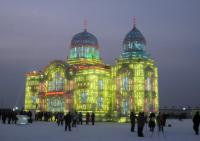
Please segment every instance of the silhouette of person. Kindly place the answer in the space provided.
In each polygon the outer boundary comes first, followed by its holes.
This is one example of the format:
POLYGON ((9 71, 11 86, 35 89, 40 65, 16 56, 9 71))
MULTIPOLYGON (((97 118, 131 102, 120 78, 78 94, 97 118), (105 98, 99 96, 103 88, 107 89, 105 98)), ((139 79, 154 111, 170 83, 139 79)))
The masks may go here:
POLYGON ((69 112, 64 116, 65 122, 65 131, 67 131, 67 127, 70 132, 71 130, 71 113, 69 112))
POLYGON ((132 111, 130 115, 131 127, 131 132, 134 132, 135 128, 135 121, 136 117, 134 112, 132 111))
POLYGON ((80 124, 82 125, 82 114, 83 113, 79 112, 79 116, 78 114, 80 124))
POLYGON ((163 131, 161 132, 165 131, 163 129, 163 118, 160 112, 159 113, 156 118, 156 120, 159 131, 163 131))
POLYGON ((77 111, 73 112, 72 117, 72 127, 76 127, 77 119, 77 112, 75 112, 77 111))
POLYGON ((141 113, 140 111, 138 118, 137 117, 138 129, 138 137, 144 137, 143 133, 143 129, 146 121, 144 114, 144 112, 141 113))
POLYGON ((151 113, 149 117, 149 124, 150 132, 154 132, 155 124, 155 116, 156 118, 155 113, 151 113))
POLYGON ((196 112, 193 118, 193 130, 194 130, 196 135, 200 134, 199 133, 200 117, 199 112, 196 112))
POLYGON ((89 123, 90 115, 88 111, 86 114, 86 123, 88 126, 89 123))
POLYGON ((94 125, 95 121, 95 114, 96 113, 92 112, 91 117, 92 125, 94 125))

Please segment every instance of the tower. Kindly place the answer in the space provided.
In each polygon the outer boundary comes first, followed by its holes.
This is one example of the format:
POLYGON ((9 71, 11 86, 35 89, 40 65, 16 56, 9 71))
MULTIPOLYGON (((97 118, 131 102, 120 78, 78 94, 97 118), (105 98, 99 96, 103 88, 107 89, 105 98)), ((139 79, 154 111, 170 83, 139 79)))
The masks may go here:
POLYGON ((39 92, 38 88, 40 81, 40 72, 35 71, 31 71, 31 72, 26 73, 26 78, 25 93, 25 104, 24 108, 26 109, 33 110, 31 109, 36 110, 39 104, 39 92))
POLYGON ((98 120, 101 120, 101 118, 105 118, 105 116, 109 115, 110 107, 109 109, 111 99, 110 86, 109 88, 110 80, 110 66, 107 65, 102 62, 99 51, 99 45, 96 37, 92 34, 88 32, 86 28, 85 27, 84 31, 77 34, 72 37, 70 48, 70 53, 67 62, 70 66, 71 67, 75 68, 75 73, 73 78, 72 78, 74 83, 73 98, 73 102, 74 106, 73 106, 75 110, 83 112, 83 114, 86 114, 86 112, 95 112, 98 120))
POLYGON ((113 89, 115 97, 114 98, 114 105, 115 109, 120 116, 128 116, 131 110, 137 112, 135 113, 142 112, 158 112, 158 105, 159 107, 158 98, 158 71, 153 59, 151 58, 149 53, 146 50, 146 42, 144 37, 141 32, 137 29, 135 23, 130 32, 127 33, 123 41, 123 51, 118 59, 117 58, 116 64, 112 69, 111 77, 114 79, 115 83, 113 83, 113 89))

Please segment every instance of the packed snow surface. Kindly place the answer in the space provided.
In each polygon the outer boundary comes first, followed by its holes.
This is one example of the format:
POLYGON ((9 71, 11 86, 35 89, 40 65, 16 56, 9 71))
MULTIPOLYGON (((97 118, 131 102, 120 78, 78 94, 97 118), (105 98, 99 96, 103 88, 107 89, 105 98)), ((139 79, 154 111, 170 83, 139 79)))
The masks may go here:
POLYGON ((33 122, 33 124, 27 125, 4 124, 0 123, 0 141, 135 141, 174 141, 200 141, 200 135, 195 135, 192 127, 192 123, 191 119, 181 121, 177 120, 167 120, 167 125, 170 124, 173 126, 169 127, 164 127, 164 134, 160 132, 156 129, 153 134, 150 133, 147 126, 145 126, 144 131, 144 137, 138 137, 137 132, 130 132, 130 123, 124 123, 100 122, 95 124, 94 126, 90 125, 85 125, 85 122, 83 125, 79 125, 75 128, 72 128, 72 132, 64 131, 64 126, 60 126, 58 127, 56 123, 52 122, 33 122))

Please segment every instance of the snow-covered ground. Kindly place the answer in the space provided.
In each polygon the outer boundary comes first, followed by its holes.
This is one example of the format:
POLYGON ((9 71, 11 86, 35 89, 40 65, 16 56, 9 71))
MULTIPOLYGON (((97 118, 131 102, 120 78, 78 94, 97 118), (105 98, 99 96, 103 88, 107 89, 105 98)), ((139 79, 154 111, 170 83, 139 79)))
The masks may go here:
POLYGON ((137 133, 130 132, 130 124, 126 123, 125 124, 113 123, 98 123, 94 126, 90 125, 88 126, 84 124, 72 129, 72 132, 64 132, 64 126, 57 126, 56 123, 48 122, 35 122, 30 125, 18 125, 10 124, 12 125, 4 124, 0 123, 0 141, 135 141, 163 141, 161 140, 168 141, 200 141, 200 135, 194 135, 192 127, 192 121, 188 119, 189 120, 178 121, 180 120, 168 120, 167 123, 172 125, 172 127, 165 127, 164 135, 161 133, 158 134, 157 129, 151 138, 151 132, 149 132, 146 126, 144 129, 144 133, 145 137, 141 138, 137 137, 137 133))

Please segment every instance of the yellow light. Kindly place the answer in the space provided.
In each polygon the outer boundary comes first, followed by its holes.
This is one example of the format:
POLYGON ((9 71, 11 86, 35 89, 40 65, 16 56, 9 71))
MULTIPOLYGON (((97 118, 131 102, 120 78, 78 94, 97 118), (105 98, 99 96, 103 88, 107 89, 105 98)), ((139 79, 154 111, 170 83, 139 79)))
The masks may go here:
POLYGON ((118 123, 125 123, 127 121, 126 117, 120 117, 120 120, 119 118, 118 123))

